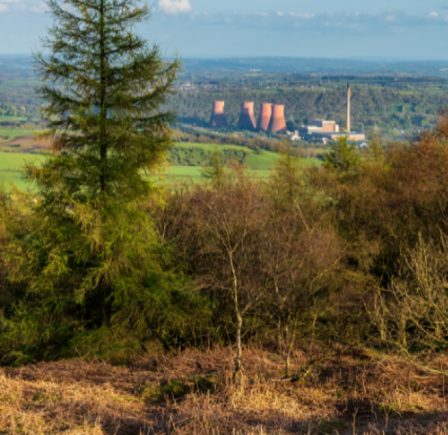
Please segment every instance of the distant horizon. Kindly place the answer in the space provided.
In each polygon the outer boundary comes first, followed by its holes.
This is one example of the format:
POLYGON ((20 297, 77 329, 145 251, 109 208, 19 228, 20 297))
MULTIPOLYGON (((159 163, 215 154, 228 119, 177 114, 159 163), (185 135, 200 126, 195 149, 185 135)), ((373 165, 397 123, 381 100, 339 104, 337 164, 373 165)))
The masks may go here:
MULTIPOLYGON (((340 61, 352 61, 370 63, 376 63, 380 62, 391 63, 427 63, 448 62, 448 55, 446 59, 428 58, 415 58, 384 56, 385 57, 371 56, 349 56, 345 57, 315 56, 291 56, 281 55, 277 56, 271 55, 262 56, 258 55, 231 55, 225 56, 207 55, 202 55, 180 56, 185 60, 218 60, 222 61, 238 59, 239 60, 274 59, 308 60, 313 60, 317 61, 321 60, 340 61)), ((1 53, 0 51, 0 58, 9 58, 22 57, 24 58, 33 56, 33 52, 1 53)), ((167 56, 168 59, 174 56, 167 56)))

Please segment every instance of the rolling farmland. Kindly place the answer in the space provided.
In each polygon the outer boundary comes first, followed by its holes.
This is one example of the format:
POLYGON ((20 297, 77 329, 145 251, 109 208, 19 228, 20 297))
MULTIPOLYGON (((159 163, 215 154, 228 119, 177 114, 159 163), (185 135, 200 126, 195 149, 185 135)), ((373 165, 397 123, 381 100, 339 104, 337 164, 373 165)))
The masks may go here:
MULTIPOLYGON (((231 160, 236 160, 250 170, 254 177, 264 178, 268 177, 274 164, 281 155, 270 151, 254 150, 240 146, 191 143, 178 143, 169 153, 167 166, 163 176, 167 183, 171 185, 181 182, 197 182, 201 179, 202 165, 206 164, 209 153, 218 150, 228 164, 231 160)), ((12 183, 23 190, 26 186, 21 169, 25 163, 40 161, 46 158, 36 152, 36 147, 30 135, 25 135, 20 131, 21 135, 4 142, 0 142, 0 181, 8 185, 12 183)), ((302 159, 303 166, 315 166, 320 164, 317 159, 302 159)))

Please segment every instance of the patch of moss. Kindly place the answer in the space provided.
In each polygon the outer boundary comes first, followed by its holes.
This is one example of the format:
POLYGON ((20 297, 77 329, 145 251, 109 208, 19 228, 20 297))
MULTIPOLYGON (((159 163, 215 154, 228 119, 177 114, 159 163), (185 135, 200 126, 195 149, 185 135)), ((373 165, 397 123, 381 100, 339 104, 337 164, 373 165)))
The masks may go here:
POLYGON ((209 375, 195 376, 184 379, 175 379, 170 381, 159 386, 154 386, 152 385, 143 387, 137 391, 146 401, 160 401, 165 400, 166 397, 177 399, 181 398, 188 394, 212 392, 216 391, 216 382, 214 381, 213 374, 209 375))

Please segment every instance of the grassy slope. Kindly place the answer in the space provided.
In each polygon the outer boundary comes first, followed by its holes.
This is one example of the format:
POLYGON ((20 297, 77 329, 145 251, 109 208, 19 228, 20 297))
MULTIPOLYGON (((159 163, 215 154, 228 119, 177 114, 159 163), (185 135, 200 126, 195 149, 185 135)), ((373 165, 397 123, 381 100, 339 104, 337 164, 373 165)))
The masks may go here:
MULTIPOLYGON (((203 151, 211 152, 217 149, 219 150, 232 149, 238 150, 243 149, 251 153, 246 162, 249 169, 253 170, 254 174, 259 177, 264 178, 268 176, 274 164, 280 157, 280 155, 276 153, 268 151, 262 151, 260 155, 250 149, 243 147, 232 145, 219 145, 211 144, 189 143, 178 143, 175 147, 182 148, 199 148, 205 150, 203 151)), ((186 177, 192 177, 192 179, 196 179, 200 177, 201 171, 201 167, 177 166, 173 166, 167 169, 167 175, 171 176, 186 177)), ((301 163, 305 167, 321 165, 319 159, 303 159, 301 163)))
MULTIPOLYGON (((230 382, 235 351, 218 348, 204 353, 188 350, 175 357, 156 355, 139 358, 133 364, 115 367, 103 362, 88 362, 77 360, 44 363, 18 368, 0 368, 0 432, 5 434, 126 435, 150 434, 157 435, 284 435, 288 434, 309 435, 337 434, 342 435, 446 435, 446 405, 443 381, 437 376, 429 376, 414 368, 405 360, 360 349, 351 355, 330 357, 313 367, 311 376, 296 383, 286 382, 278 384, 268 380, 282 377, 283 355, 256 349, 243 351, 243 375, 237 385, 230 382)), ((292 355, 292 370, 296 373, 305 362, 305 352, 298 349, 292 355)), ((442 355, 436 364, 447 364, 447 357, 442 355)))
POLYGON ((9 121, 11 122, 24 121, 26 120, 26 117, 11 116, 5 115, 0 115, 0 122, 9 121))
MULTIPOLYGON (((179 166, 172 166, 167 168, 165 173, 167 178, 170 183, 177 181, 187 181, 191 179, 194 183, 201 179, 202 169, 201 167, 179 166)), ((270 170, 251 170, 254 177, 261 178, 267 178, 271 172, 270 170)))
POLYGON ((21 170, 22 166, 26 163, 32 163, 41 161, 44 157, 37 155, 26 154, 20 153, 6 153, 0 152, 0 184, 3 180, 6 183, 12 183, 21 189, 24 189, 27 185, 23 178, 21 170))
MULTIPOLYGON (((232 145, 197 144, 195 143, 180 143, 175 146, 182 148, 199 148, 205 151, 210 152, 216 149, 233 149, 240 150, 242 148, 250 153, 246 163, 248 168, 253 171, 254 176, 261 178, 267 178, 274 163, 279 159, 280 155, 269 151, 263 151, 260 155, 249 149, 232 145)), ((12 182, 20 188, 26 187, 26 183, 23 181, 20 169, 25 162, 36 161, 44 158, 40 156, 20 153, 4 153, 0 152, 0 183, 3 179, 6 183, 12 182)), ((202 169, 200 166, 171 166, 166 169, 166 174, 169 183, 176 183, 176 181, 187 181, 191 180, 195 182, 200 180, 202 169)), ((317 159, 304 159, 302 162, 303 166, 315 166, 320 164, 317 159)), ((25 132, 15 130, 21 135, 25 132)), ((1 135, 6 130, 0 130, 1 135)))
POLYGON ((23 136, 33 135, 37 132, 36 131, 30 130, 22 130, 15 128, 0 128, 0 138, 8 136, 8 139, 11 140, 16 137, 23 136))

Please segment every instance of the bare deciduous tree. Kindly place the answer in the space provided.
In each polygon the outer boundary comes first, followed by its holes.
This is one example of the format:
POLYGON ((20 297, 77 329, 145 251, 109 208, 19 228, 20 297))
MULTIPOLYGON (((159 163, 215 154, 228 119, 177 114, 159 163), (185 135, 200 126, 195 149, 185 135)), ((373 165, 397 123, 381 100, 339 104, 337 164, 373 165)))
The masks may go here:
POLYGON ((414 365, 431 373, 442 374, 448 377, 448 372, 418 362, 410 349, 426 349, 443 348, 448 346, 448 238, 442 234, 439 247, 424 241, 421 234, 416 248, 403 257, 402 272, 399 279, 395 279, 387 290, 378 290, 373 307, 370 313, 373 322, 378 329, 382 340, 400 350, 414 365))
POLYGON ((269 276, 263 272, 261 265, 262 259, 263 240, 268 236, 266 205, 258 191, 256 184, 240 172, 234 181, 223 184, 218 191, 205 189, 197 191, 192 205, 192 216, 200 252, 199 280, 203 286, 211 291, 219 293, 232 304, 235 322, 237 353, 235 367, 235 377, 241 369, 242 353, 242 332, 245 315, 255 307, 271 286, 269 276))

